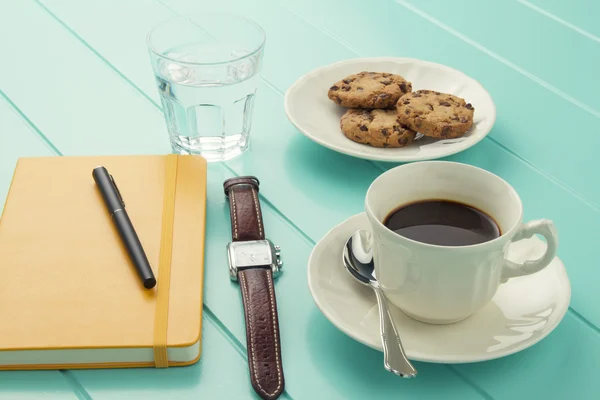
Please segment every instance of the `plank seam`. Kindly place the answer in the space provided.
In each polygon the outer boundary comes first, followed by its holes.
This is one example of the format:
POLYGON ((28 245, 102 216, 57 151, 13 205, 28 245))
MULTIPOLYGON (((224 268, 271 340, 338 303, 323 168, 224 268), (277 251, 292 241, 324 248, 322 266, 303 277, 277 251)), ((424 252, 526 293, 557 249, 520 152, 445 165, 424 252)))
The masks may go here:
POLYGON ((14 112, 24 120, 29 128, 43 143, 50 151, 56 155, 62 156, 62 153, 54 145, 41 131, 23 112, 0 88, 0 96, 10 105, 14 112))
POLYGON ((470 379, 457 370, 455 366, 451 365, 447 365, 447 367, 457 375, 461 380, 469 385, 480 395, 485 399, 488 400, 494 400, 494 398, 470 379))
POLYGON ((577 99, 540 78, 496 53, 490 50, 481 44, 447 25, 408 2, 404 0, 395 0, 396 3, 402 6, 456 37, 516 71, 559 96, 596 117, 600 119, 600 111, 596 110, 577 99))
POLYGON ((69 370, 58 370, 62 375, 69 383, 75 394, 79 400, 93 400, 91 396, 83 386, 69 370))
POLYGON ((78 40, 82 44, 97 57, 105 63, 109 68, 130 85, 134 92, 147 100, 158 109, 159 112, 163 112, 161 107, 146 93, 133 83, 130 79, 114 66, 71 28, 48 8, 38 0, 33 1, 39 6, 58 23, 78 40))
POLYGON ((529 8, 547 17, 584 36, 596 42, 600 43, 600 38, 589 32, 545 10, 525 0, 516 0, 516 1, 529 8))

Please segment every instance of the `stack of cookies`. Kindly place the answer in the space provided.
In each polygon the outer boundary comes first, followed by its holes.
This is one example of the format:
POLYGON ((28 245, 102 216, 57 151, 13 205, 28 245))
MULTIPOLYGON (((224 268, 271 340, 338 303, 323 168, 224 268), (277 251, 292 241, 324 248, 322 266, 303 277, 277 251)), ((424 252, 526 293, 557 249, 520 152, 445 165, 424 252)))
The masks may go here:
POLYGON ((391 148, 405 147, 414 141, 417 133, 434 138, 444 139, 460 137, 472 127, 474 108, 462 98, 449 94, 428 90, 412 91, 412 84, 399 75, 389 73, 371 72, 366 71, 348 76, 331 86, 328 92, 328 97, 337 104, 348 109, 342 117, 340 125, 343 133, 351 140, 376 147, 391 148))

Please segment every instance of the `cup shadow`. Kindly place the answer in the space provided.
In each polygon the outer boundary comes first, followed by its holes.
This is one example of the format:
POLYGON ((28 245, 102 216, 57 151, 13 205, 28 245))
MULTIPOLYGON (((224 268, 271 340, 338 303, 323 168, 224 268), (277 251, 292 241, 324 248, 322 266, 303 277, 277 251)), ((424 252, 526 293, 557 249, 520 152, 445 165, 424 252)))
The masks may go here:
POLYGON ((286 149, 285 166, 293 181, 303 189, 312 192, 315 184, 325 187, 347 186, 349 182, 366 190, 369 184, 383 171, 368 161, 340 153, 322 146, 297 133, 291 140, 286 149))
POLYGON ((307 342, 311 344, 312 365, 317 368, 325 380, 332 382, 343 382, 343 385, 335 384, 342 398, 350 398, 359 394, 364 394, 374 398, 395 398, 400 390, 410 398, 412 392, 416 397, 423 396, 424 392, 432 398, 444 398, 448 390, 457 391, 457 382, 460 378, 452 370, 453 366, 449 365, 420 362, 412 362, 419 374, 413 379, 403 379, 385 370, 383 364, 383 353, 355 341, 337 329, 315 308, 309 319, 306 332, 307 342))

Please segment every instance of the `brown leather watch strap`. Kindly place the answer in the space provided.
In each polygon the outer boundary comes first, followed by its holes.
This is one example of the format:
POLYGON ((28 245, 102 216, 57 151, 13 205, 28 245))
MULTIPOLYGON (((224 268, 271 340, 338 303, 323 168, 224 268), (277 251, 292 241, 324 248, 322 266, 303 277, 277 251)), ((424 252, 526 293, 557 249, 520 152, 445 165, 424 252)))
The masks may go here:
POLYGON ((278 317, 271 270, 263 268, 254 268, 238 271, 238 278, 241 285, 246 324, 247 351, 252 385, 261 398, 269 400, 280 396, 284 387, 284 378, 281 359, 280 342, 278 326, 278 317))
MULTIPOLYGON (((277 307, 271 267, 267 265, 240 269, 237 273, 238 280, 240 284, 245 317, 248 361, 251 383, 255 391, 262 399, 269 400, 278 398, 284 390, 284 377, 282 363, 277 307)), ((233 241, 242 241, 265 240, 265 234, 258 195, 259 187, 259 181, 254 176, 232 178, 225 181, 224 186, 225 193, 229 198, 233 241)))
POLYGON ((233 241, 263 240, 265 237, 262 219, 262 215, 258 198, 259 184, 258 178, 250 177, 239 177, 227 180, 224 185, 225 194, 229 197, 232 229, 232 235, 233 241))

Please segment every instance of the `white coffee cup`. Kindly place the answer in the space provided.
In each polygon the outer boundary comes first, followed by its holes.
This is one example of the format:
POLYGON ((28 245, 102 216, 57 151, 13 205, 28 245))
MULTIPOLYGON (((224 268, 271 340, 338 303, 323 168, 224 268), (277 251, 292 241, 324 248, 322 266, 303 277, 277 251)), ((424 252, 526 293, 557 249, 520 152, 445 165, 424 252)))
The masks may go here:
POLYGON ((381 175, 370 185, 366 195, 365 208, 373 231, 376 276, 387 298, 409 316, 420 321, 438 324, 453 323, 466 318, 481 308, 493 297, 500 285, 511 278, 535 273, 546 267, 555 257, 557 246, 557 234, 553 223, 548 220, 537 220, 522 224, 523 208, 517 192, 503 179, 482 169, 461 163, 438 161, 426 161, 407 164, 391 169, 381 175), (465 246, 441 246, 418 242, 402 236, 386 227, 383 222, 388 214, 403 205, 419 201, 436 199, 451 200, 472 206, 491 216, 500 227, 500 236, 487 242, 465 246), (539 234, 545 237, 547 244, 546 252, 541 258, 518 264, 506 259, 509 246, 512 242, 533 236, 539 234))

